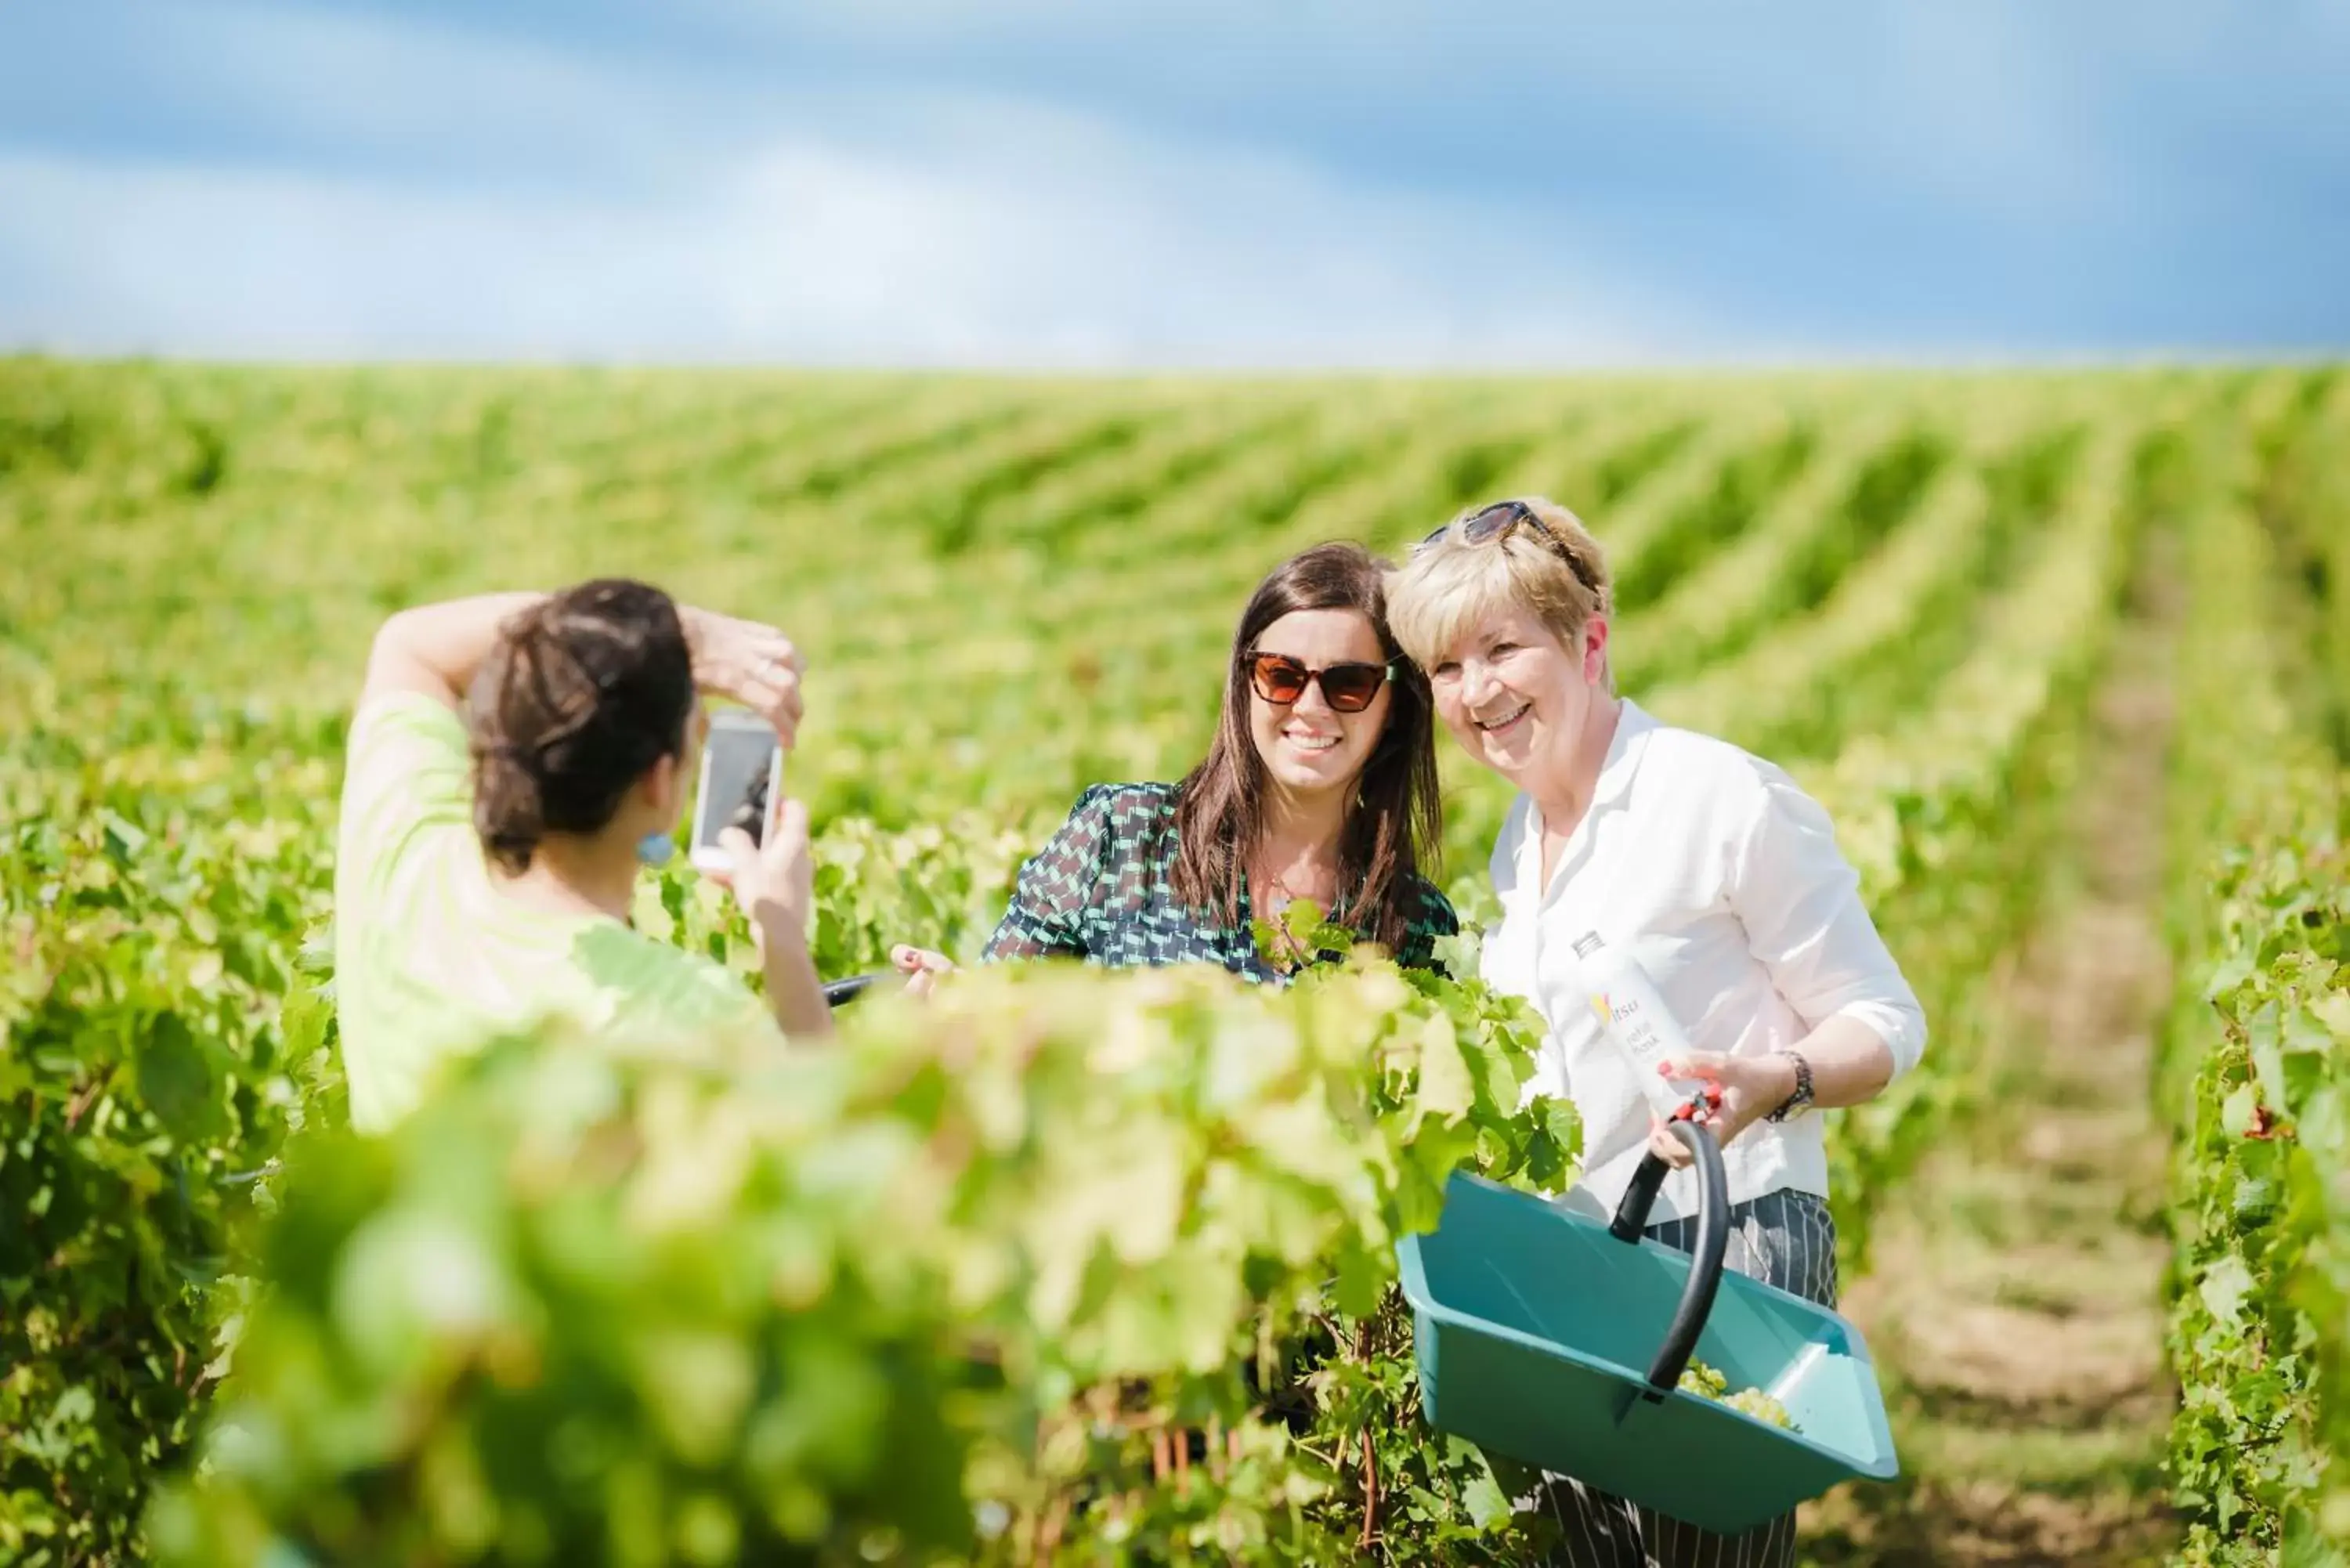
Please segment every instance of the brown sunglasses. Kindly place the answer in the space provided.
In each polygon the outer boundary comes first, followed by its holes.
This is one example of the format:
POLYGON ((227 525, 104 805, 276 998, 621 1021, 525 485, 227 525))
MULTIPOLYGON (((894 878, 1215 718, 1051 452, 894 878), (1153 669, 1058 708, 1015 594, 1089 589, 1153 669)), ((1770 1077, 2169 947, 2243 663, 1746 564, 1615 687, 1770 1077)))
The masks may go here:
MULTIPOLYGON (((1596 593, 1597 587, 1588 568, 1576 551, 1550 527, 1534 509, 1523 501, 1513 500, 1490 504, 1460 522, 1464 544, 1478 545, 1504 536, 1520 524, 1530 524, 1567 565, 1586 588, 1596 593)), ((1455 524, 1449 523, 1430 533, 1417 548, 1424 549, 1444 536, 1455 524)))
POLYGON ((1383 686, 1392 679, 1394 659, 1382 663, 1348 661, 1316 670, 1286 656, 1252 651, 1243 654, 1242 660, 1248 668, 1253 691, 1269 702, 1286 706, 1301 700, 1308 685, 1318 682, 1328 706, 1340 712, 1359 712, 1368 707, 1383 686))

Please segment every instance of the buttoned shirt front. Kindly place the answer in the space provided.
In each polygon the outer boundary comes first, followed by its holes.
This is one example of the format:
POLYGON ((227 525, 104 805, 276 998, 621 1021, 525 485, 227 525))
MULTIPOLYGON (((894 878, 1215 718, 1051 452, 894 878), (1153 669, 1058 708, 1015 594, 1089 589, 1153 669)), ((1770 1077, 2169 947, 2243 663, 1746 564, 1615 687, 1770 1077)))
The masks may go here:
MULTIPOLYGON (((1917 1064, 1927 1035, 1922 1009, 1858 897, 1858 877, 1838 849, 1828 814, 1782 769, 1718 739, 1663 724, 1626 699, 1592 800, 1542 883, 1542 813, 1524 794, 1513 804, 1492 856, 1491 873, 1503 914, 1482 941, 1482 973, 1490 985, 1531 1001, 1546 1025, 1534 1093, 1571 1097, 1584 1124, 1583 1189, 1612 1210, 1645 1152, 1651 1116, 1628 1056, 1606 1034, 1586 998, 1574 941, 1588 931, 1640 963, 1695 1049, 1750 1057, 1791 1048, 1825 1020, 1847 1015, 1866 1023, 1890 1049, 1896 1076, 1917 1064)), ((1758 1120, 1723 1150, 1732 1203, 1785 1188, 1828 1195, 1822 1116, 1808 1111, 1776 1124, 1758 1120)), ((1669 1178, 1651 1219, 1659 1220, 1696 1211, 1695 1173, 1682 1170, 1669 1178)))

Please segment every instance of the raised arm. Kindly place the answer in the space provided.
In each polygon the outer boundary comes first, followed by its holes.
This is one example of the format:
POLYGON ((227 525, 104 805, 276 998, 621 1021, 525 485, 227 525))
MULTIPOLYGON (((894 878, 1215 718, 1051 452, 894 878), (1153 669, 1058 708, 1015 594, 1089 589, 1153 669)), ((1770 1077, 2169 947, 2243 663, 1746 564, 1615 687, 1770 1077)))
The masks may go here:
MULTIPOLYGON (((359 703, 400 691, 420 694, 453 710, 461 710, 474 676, 495 646, 506 621, 546 600, 543 592, 515 592, 484 595, 405 609, 387 619, 373 640, 359 703)), ((789 748, 803 711, 801 685, 805 661, 789 639, 773 627, 690 607, 679 607, 698 690, 740 702, 765 718, 789 748)))
POLYGON ((814 915, 813 867, 807 811, 803 802, 785 799, 775 811, 763 841, 755 844, 743 829, 728 828, 720 841, 733 866, 718 878, 730 886, 752 927, 761 958, 768 1004, 785 1035, 796 1038, 822 1037, 832 1033, 831 1015, 808 950, 807 932, 814 915))
POLYGON ((371 647, 359 701, 361 707, 392 693, 418 693, 453 710, 461 710, 473 677, 494 649, 505 621, 544 601, 546 595, 533 591, 485 595, 409 608, 392 615, 379 630, 371 647))

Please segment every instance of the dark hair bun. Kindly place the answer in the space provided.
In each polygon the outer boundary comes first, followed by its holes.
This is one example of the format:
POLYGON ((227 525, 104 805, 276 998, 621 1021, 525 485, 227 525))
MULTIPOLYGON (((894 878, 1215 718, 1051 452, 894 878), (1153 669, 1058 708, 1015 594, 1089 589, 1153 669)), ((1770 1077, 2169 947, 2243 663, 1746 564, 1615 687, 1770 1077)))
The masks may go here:
POLYGON ((475 767, 474 825, 487 854, 508 871, 524 870, 548 833, 593 834, 609 825, 628 790, 660 759, 681 752, 694 698, 691 658, 675 605, 660 589, 626 579, 598 579, 558 593, 507 621, 496 648, 477 676, 469 704, 469 723, 475 767))

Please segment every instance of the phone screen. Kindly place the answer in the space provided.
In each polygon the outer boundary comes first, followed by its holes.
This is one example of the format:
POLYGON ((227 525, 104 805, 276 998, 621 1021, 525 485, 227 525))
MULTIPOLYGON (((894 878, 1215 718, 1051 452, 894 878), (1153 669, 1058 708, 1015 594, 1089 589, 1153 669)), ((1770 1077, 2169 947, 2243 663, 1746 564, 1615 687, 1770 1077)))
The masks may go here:
POLYGON ((756 842, 763 837, 769 813, 771 794, 777 784, 782 757, 775 732, 763 722, 727 714, 712 722, 703 752, 691 842, 691 858, 696 865, 723 867, 726 863, 717 843, 728 826, 742 826, 756 842))

